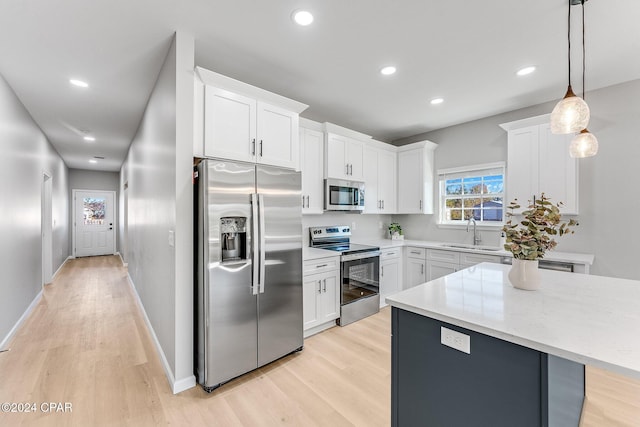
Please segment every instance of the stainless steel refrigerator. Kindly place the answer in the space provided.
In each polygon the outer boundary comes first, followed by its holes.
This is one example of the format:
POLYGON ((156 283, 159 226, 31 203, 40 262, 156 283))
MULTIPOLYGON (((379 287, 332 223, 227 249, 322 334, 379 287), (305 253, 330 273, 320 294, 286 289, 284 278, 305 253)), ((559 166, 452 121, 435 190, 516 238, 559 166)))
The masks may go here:
POLYGON ((199 163, 197 186, 198 237, 197 321, 197 381, 209 392, 230 380, 302 348, 303 344, 301 186, 300 174, 294 171, 268 166, 208 159, 199 163))

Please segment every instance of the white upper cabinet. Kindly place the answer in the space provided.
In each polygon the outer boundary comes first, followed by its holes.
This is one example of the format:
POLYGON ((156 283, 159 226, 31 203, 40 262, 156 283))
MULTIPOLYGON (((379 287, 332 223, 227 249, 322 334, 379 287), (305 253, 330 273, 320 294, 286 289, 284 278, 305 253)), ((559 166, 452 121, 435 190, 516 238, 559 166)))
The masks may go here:
POLYGON ((398 190, 397 205, 397 213, 404 214, 432 214, 434 211, 434 151, 438 144, 428 141, 424 141, 402 146, 398 148, 398 179, 397 186, 398 190))
POLYGON ((302 214, 323 214, 323 168, 324 146, 324 133, 316 130, 300 127, 301 177, 302 175, 302 214))
POLYGON ((396 197, 397 193, 396 184, 396 161, 397 157, 394 146, 391 151, 380 147, 384 144, 374 141, 370 144, 365 145, 363 159, 363 176, 365 184, 365 208, 364 213, 384 213, 391 214, 396 213, 397 208, 396 197))
POLYGON ((325 177, 337 179, 363 181, 363 142, 354 139, 349 137, 327 132, 326 136, 325 155, 325 177))
POLYGON ((259 163, 294 169, 299 169, 299 115, 307 106, 296 101, 291 100, 204 69, 197 67, 196 70, 202 84, 200 89, 196 83, 196 102, 204 104, 204 108, 195 108, 196 115, 195 132, 196 137, 194 153, 209 157, 259 163), (204 131, 200 131, 200 127, 204 127, 204 131))
POLYGON ((569 145, 574 135, 555 135, 551 133, 547 115, 499 125, 508 132, 507 177, 506 176, 507 204, 516 198, 522 207, 519 212, 525 209, 534 196, 538 197, 541 193, 550 198, 553 203, 562 202, 561 213, 566 214, 579 214, 578 189, 578 164, 576 159, 569 157, 569 145))

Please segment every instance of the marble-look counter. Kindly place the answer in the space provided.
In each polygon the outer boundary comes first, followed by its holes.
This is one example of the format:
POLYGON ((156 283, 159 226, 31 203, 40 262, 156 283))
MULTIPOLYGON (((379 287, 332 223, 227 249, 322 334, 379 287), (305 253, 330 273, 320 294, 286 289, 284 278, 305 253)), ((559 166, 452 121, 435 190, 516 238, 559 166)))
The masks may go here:
POLYGON ((483 263, 398 293, 386 298, 387 303, 395 307, 573 361, 602 368, 640 379, 640 340, 638 336, 640 329, 640 281, 541 270, 541 288, 535 291, 518 290, 511 286, 507 276, 510 266, 490 263, 483 263))

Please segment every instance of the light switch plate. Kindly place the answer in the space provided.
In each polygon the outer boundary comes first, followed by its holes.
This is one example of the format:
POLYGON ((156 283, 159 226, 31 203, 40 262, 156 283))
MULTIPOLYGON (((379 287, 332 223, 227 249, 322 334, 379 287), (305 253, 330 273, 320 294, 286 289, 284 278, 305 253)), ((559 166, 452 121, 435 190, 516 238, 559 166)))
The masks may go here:
POLYGON ((441 344, 452 348, 465 353, 470 354, 470 336, 441 326, 441 344))

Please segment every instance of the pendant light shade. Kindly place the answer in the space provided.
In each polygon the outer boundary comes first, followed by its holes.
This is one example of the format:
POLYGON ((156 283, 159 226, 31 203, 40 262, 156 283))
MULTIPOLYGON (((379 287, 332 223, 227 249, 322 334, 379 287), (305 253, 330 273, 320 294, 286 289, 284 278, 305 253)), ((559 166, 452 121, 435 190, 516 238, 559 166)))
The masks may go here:
MULTIPOLYGON (((552 112, 550 118, 550 129, 553 134, 566 134, 579 132, 587 127, 590 117, 589 107, 583 99, 575 95, 571 86, 571 8, 572 4, 580 4, 580 2, 576 3, 572 0, 568 0, 569 5, 568 14, 568 33, 567 37, 568 43, 568 88, 564 98, 557 103, 552 112)), ((581 0, 582 2, 587 0, 581 0)))
POLYGON ((592 134, 585 128, 577 135, 573 139, 570 145, 569 151, 572 158, 582 158, 594 156, 598 151, 598 142, 596 137, 592 134))
POLYGON ((590 117, 589 107, 584 100, 573 93, 571 86, 569 86, 565 97, 557 103, 552 112, 550 118, 550 122, 551 132, 555 134, 566 134, 579 132, 587 127, 590 117))

